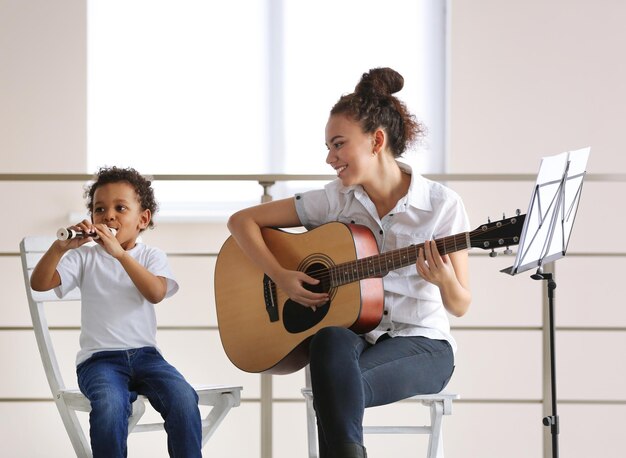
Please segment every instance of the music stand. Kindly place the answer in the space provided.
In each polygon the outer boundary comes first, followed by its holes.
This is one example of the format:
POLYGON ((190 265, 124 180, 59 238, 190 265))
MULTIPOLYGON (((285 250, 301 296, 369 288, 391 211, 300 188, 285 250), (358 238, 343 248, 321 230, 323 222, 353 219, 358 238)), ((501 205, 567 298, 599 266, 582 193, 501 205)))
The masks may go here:
POLYGON ((567 249, 582 190, 583 181, 590 148, 577 150, 543 158, 540 167, 520 239, 519 248, 513 265, 501 272, 515 275, 533 268, 537 268, 536 273, 530 276, 533 280, 546 280, 549 309, 549 326, 552 414, 543 418, 543 424, 551 428, 553 458, 558 458, 558 445, 559 423, 557 411, 554 334, 554 306, 553 301, 556 284, 552 273, 543 272, 543 265, 564 257, 567 249))

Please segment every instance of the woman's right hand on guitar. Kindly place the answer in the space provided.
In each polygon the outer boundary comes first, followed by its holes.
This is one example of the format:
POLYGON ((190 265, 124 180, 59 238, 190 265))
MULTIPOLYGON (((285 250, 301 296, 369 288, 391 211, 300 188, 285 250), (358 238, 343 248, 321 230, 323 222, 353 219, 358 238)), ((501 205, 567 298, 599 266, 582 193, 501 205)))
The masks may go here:
POLYGON ((284 269, 273 279, 278 287, 292 300, 302 305, 313 309, 313 310, 329 301, 329 295, 326 293, 317 293, 307 290, 303 285, 304 283, 312 285, 318 284, 319 280, 313 278, 302 272, 284 269))

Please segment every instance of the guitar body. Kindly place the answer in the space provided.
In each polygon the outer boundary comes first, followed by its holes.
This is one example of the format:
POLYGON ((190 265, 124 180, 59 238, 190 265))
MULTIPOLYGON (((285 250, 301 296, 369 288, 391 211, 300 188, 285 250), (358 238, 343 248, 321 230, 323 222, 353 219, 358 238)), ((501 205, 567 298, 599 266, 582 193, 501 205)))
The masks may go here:
MULTIPOLYGON (((311 291, 329 291, 330 301, 315 311, 292 301, 244 254, 231 236, 224 244, 218 256, 215 271, 215 289, 217 316, 220 335, 225 352, 234 365, 246 372, 284 374, 297 371, 308 363, 308 346, 310 338, 321 328, 335 326, 349 328, 358 333, 368 332, 377 326, 382 316, 384 298, 382 278, 368 278, 332 288, 329 278, 322 278, 320 284, 311 286, 311 291)), ((369 229, 363 226, 332 222, 307 232, 295 234, 272 228, 263 228, 262 233, 266 244, 283 267, 304 272, 314 277, 321 269, 379 254, 376 241, 369 229)))

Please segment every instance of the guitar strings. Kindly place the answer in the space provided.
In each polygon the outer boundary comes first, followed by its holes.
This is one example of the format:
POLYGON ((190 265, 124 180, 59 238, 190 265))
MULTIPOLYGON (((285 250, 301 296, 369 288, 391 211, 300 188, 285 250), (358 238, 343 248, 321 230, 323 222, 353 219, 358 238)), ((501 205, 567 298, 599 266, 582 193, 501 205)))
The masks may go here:
MULTIPOLYGON (((345 284, 360 279, 380 276, 387 273, 391 270, 410 265, 416 262, 419 249, 424 248, 424 243, 416 245, 412 245, 387 252, 358 259, 344 263, 307 272, 308 275, 321 281, 325 281, 334 276, 339 279, 339 271, 349 272, 348 281, 340 284, 345 284), (390 263, 392 264, 391 269, 381 267, 390 263)), ((458 234, 455 236, 450 236, 445 238, 457 237, 459 240, 451 242, 445 242, 443 246, 438 248, 448 252, 459 247, 460 241, 465 242, 466 239, 465 234, 458 234)), ((444 238, 437 241, 444 241, 444 238)))
MULTIPOLYGON (((310 276, 323 282, 335 277, 339 280, 339 272, 342 270, 350 274, 347 279, 345 274, 346 282, 339 282, 336 286, 368 278, 377 278, 385 275, 390 271, 413 264, 417 259, 419 249, 423 249, 425 243, 421 243, 362 258, 336 265, 317 269, 306 273, 310 276), (390 261, 392 265, 391 269, 386 268, 390 261), (396 268, 396 260, 400 265, 396 268), (405 260, 401 259, 404 254, 405 260), (411 256, 416 257, 411 260, 411 256)), ((494 225, 484 230, 480 228, 467 232, 445 237, 435 240, 438 250, 449 253, 472 247, 466 246, 467 236, 485 235, 493 230, 497 230, 512 223, 505 223, 499 226, 494 225)))

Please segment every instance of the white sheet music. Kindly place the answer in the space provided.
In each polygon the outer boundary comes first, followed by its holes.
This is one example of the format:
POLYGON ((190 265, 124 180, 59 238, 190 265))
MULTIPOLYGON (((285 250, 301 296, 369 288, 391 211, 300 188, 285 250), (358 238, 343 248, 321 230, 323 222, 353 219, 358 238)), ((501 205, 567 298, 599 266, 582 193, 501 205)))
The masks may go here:
POLYGON ((524 225, 516 258, 513 266, 502 271, 513 275, 534 268, 540 267, 544 264, 564 256, 568 245, 580 198, 585 170, 590 151, 590 147, 543 158, 534 188, 524 225))

